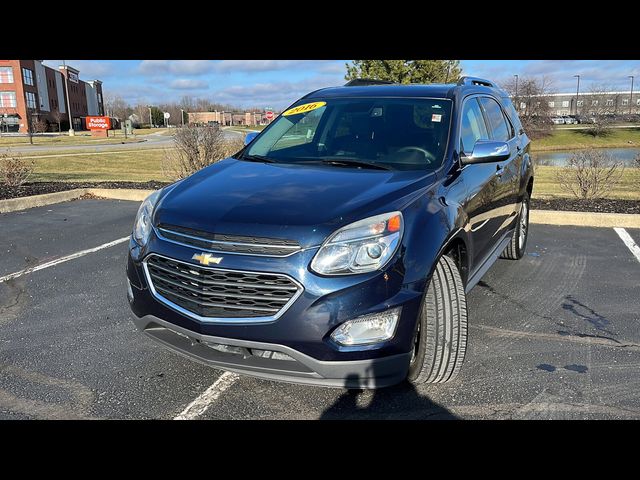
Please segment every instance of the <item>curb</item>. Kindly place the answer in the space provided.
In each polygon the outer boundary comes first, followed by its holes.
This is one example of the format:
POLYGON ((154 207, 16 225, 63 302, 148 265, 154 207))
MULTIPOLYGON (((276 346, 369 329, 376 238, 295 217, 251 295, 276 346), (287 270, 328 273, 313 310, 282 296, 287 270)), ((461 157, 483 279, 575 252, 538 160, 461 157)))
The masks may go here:
POLYGON ((640 228, 640 214, 599 213, 595 212, 553 211, 555 210, 531 210, 529 220, 531 223, 552 225, 567 226, 603 227, 608 228, 618 227, 627 228, 640 228))
POLYGON ((100 197, 110 199, 133 201, 139 201, 141 202, 155 190, 127 189, 113 189, 91 188, 87 188, 87 193, 100 197))
POLYGON ((91 194, 99 197, 111 199, 134 201, 142 201, 154 190, 122 189, 82 188, 65 191, 24 197, 12 199, 0 200, 0 213, 6 213, 55 204, 68 201, 75 200, 86 194, 91 194))
MULTIPOLYGON (((94 195, 101 198, 131 201, 142 201, 155 190, 123 189, 83 188, 66 191, 4 200, 0 200, 0 213, 6 213, 59 203, 74 200, 86 194, 94 195)), ((536 224, 542 224, 562 226, 575 226, 611 228, 615 227, 630 228, 640 228, 640 214, 627 214, 583 212, 546 210, 530 210, 530 222, 536 224)))

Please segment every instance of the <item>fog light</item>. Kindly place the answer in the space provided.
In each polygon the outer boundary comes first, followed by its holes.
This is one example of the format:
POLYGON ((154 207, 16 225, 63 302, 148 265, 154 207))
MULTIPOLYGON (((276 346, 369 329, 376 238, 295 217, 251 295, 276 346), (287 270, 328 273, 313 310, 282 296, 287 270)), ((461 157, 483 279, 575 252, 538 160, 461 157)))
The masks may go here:
POLYGON ((392 338, 395 333, 396 328, 402 307, 398 307, 382 312, 365 315, 345 322, 340 326, 331 334, 331 338, 338 344, 347 346, 372 344, 381 342, 392 338))

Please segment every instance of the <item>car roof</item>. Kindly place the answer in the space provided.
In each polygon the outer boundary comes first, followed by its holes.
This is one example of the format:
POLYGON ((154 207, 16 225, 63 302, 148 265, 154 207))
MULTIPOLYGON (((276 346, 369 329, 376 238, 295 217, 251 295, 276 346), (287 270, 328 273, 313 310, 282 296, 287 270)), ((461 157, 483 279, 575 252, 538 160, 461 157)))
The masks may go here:
POLYGON ((492 93, 500 98, 508 95, 498 88, 479 85, 437 84, 385 84, 379 85, 341 86, 324 88, 314 91, 303 97, 304 100, 326 98, 381 97, 412 97, 451 98, 462 94, 467 95, 473 93, 492 93))
POLYGON ((405 85, 395 84, 388 85, 345 86, 323 88, 308 94, 305 98, 311 99, 316 98, 359 97, 426 97, 451 98, 451 91, 457 86, 453 84, 432 84, 428 85, 414 84, 405 85))

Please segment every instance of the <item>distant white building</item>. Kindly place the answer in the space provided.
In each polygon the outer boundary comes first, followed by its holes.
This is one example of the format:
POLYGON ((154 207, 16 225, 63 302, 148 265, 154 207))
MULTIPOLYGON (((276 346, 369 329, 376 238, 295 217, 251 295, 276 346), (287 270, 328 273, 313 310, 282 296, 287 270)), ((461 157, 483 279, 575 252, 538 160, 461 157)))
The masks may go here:
MULTIPOLYGON (((544 95, 544 101, 548 101, 548 107, 553 115, 606 115, 617 115, 636 114, 640 113, 640 92, 633 92, 633 98, 630 91, 623 92, 617 91, 600 93, 580 92, 576 97, 576 92, 570 93, 556 93, 544 95)), ((524 111, 527 107, 527 102, 523 99, 516 99, 512 98, 520 111, 524 111)))

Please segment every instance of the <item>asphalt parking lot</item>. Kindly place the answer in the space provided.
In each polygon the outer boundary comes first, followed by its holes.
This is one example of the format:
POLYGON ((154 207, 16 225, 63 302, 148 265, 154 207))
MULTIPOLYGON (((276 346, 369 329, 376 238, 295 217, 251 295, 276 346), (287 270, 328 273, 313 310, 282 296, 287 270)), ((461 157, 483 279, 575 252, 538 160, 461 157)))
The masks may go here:
MULTIPOLYGON (((130 321, 125 279, 126 241, 139 203, 123 201, 82 200, 0 215, 0 419, 63 419, 72 418, 156 419, 190 418, 213 419, 444 419, 448 418, 479 419, 640 419, 640 263, 614 229, 531 225, 527 256, 519 262, 499 260, 469 295, 469 350, 460 377, 447 385, 412 387, 406 384, 376 391, 352 391, 276 383, 223 372, 193 363, 158 346, 137 331, 130 321), (6 280, 8 275, 45 264, 42 268, 6 280)), ((636 244, 640 244, 640 230, 625 229, 636 244)))

